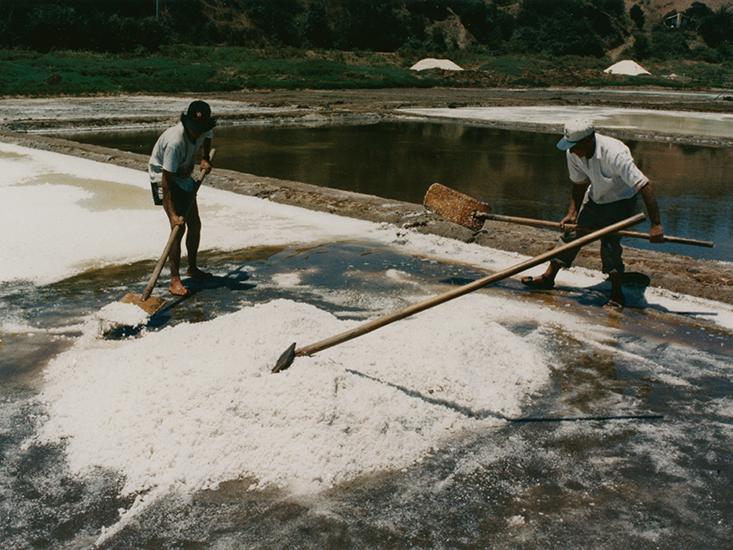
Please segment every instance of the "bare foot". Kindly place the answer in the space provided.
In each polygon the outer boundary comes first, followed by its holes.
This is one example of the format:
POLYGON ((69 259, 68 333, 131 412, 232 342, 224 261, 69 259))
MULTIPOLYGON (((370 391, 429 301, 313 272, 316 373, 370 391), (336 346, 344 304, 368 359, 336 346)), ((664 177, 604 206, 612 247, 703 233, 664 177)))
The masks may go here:
POLYGON ((175 279, 170 282, 169 291, 172 295, 177 296, 186 296, 189 292, 187 288, 185 287, 180 279, 175 279))
POLYGON ((196 267, 197 268, 189 268, 187 271, 187 275, 194 279, 203 280, 210 279, 214 277, 211 273, 203 271, 196 267))

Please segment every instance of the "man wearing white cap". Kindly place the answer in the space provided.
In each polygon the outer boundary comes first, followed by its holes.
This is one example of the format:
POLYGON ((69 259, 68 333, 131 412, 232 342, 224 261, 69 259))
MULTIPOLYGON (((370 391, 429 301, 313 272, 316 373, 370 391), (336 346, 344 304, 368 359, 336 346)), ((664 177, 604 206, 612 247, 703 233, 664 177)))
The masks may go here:
MULTIPOLYGON (((560 224, 577 224, 582 230, 567 234, 562 238, 568 242, 587 232, 604 227, 633 215, 636 210, 638 194, 642 196, 651 224, 649 234, 651 242, 662 242, 664 234, 657 203, 652 184, 635 164, 628 147, 619 140, 596 133, 591 120, 579 119, 565 123, 563 138, 556 144, 558 149, 565 151, 570 178, 573 183, 572 196, 568 210, 560 224)), ((607 305, 616 308, 623 308, 624 302, 621 280, 624 267, 620 237, 616 235, 609 235, 602 238, 600 247, 603 273, 608 274, 612 285, 611 298, 607 305)), ((571 265, 580 250, 576 249, 560 255, 551 260, 544 274, 539 277, 524 277, 521 282, 533 288, 550 289, 554 287, 555 278, 560 269, 571 265)))

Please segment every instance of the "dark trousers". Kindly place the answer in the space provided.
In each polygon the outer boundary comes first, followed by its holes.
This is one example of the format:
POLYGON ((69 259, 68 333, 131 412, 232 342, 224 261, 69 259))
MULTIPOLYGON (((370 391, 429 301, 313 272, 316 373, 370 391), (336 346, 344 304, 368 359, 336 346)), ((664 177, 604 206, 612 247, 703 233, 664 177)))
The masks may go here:
MULTIPOLYGON (((561 239, 565 242, 570 242, 587 233, 607 226, 632 216, 637 211, 637 196, 631 198, 604 204, 598 204, 589 200, 582 206, 577 218, 577 224, 582 230, 565 233, 561 239)), ((600 242, 600 249, 602 264, 602 272, 607 274, 624 273, 624 266, 622 255, 621 237, 614 235, 605 235, 600 242)), ((581 249, 577 248, 556 256, 552 259, 564 267, 570 267, 581 249)))
MULTIPOLYGON (((176 213, 181 216, 185 215, 189 207, 196 198, 194 193, 185 191, 175 184, 169 185, 169 188, 174 208, 176 213)), ((163 193, 161 183, 150 181, 154 205, 163 206, 163 193)))

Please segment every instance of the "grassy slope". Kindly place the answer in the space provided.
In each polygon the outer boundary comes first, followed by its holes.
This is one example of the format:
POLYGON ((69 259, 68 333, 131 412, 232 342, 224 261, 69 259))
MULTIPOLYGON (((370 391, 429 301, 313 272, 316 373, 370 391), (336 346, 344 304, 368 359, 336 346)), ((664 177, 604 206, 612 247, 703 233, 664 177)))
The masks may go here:
POLYGON ((513 55, 494 57, 478 52, 456 52, 450 57, 468 70, 458 73, 436 71, 412 72, 408 67, 424 54, 387 54, 290 50, 265 51, 228 47, 212 48, 180 46, 149 55, 118 55, 83 52, 53 52, 45 54, 16 50, 0 50, 0 95, 33 95, 200 91, 217 91, 247 88, 354 88, 464 86, 633 85, 651 85, 690 88, 733 87, 733 61, 721 64, 698 62, 648 62, 644 65, 656 76, 639 78, 615 77, 602 74, 602 69, 611 63, 606 59, 533 57, 513 55), (671 73, 679 76, 674 80, 662 76, 671 73))

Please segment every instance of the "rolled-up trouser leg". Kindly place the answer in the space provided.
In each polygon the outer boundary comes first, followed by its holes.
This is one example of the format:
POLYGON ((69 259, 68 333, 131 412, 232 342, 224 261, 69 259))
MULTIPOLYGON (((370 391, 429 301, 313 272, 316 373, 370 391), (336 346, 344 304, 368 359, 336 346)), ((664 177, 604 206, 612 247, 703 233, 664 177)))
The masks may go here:
POLYGON ((617 236, 607 236, 602 238, 600 244, 600 250, 602 265, 602 272, 606 274, 619 273, 624 273, 624 264, 622 258, 622 247, 620 243, 621 238, 617 236))
MULTIPOLYGON (((607 235, 601 239, 600 246, 602 265, 602 272, 608 274, 619 273, 623 273, 625 268, 622 257, 623 249, 621 245, 621 237, 614 235, 607 235)), ((602 205, 602 212, 599 218, 602 226, 606 226, 621 220, 634 214, 637 208, 637 196, 631 198, 602 205)))
MULTIPOLYGON (((593 225, 598 217, 596 211, 597 205, 591 201, 589 201, 583 204, 577 217, 577 225, 589 230, 594 229, 593 225)), ((563 267, 567 268, 571 266, 579 252, 581 248, 576 248, 567 251, 553 258, 552 261, 563 267)), ((576 230, 566 232, 562 235, 561 240, 566 243, 572 242, 587 232, 576 230)))
MULTIPOLYGON (((567 251, 559 255, 552 258, 551 261, 556 263, 563 267, 567 268, 571 266, 580 250, 580 248, 575 248, 567 251)), ((564 233, 561 239, 563 242, 568 243, 582 236, 582 233, 576 231, 564 233)))

